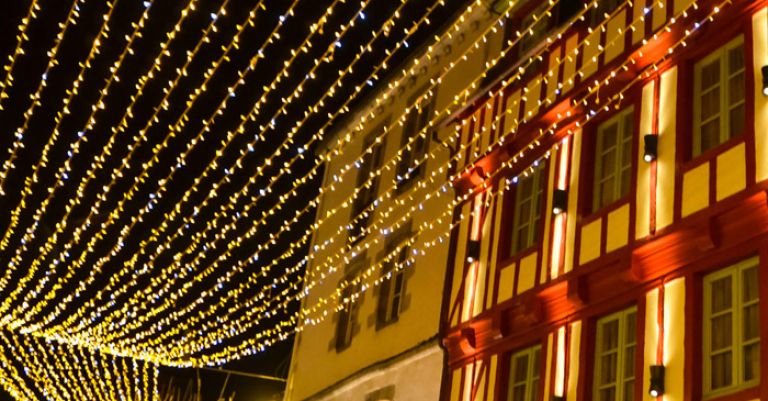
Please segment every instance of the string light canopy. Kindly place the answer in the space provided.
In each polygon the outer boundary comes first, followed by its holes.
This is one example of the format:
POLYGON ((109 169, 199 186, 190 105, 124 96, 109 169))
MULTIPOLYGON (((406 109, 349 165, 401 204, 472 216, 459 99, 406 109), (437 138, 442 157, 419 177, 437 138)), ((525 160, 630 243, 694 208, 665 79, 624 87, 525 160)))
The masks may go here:
MULTIPOLYGON (((314 199, 319 191, 274 178, 296 171, 311 171, 317 164, 301 155, 312 152, 316 133, 333 126, 334 114, 321 111, 353 109, 345 100, 365 95, 382 74, 343 68, 361 60, 360 65, 396 65, 397 58, 381 64, 391 54, 376 48, 346 46, 373 32, 384 32, 403 48, 432 34, 428 23, 396 35, 397 20, 419 20, 425 9, 375 0, 359 2, 332 1, 327 8, 297 7, 299 3, 259 2, 250 12, 189 2, 164 5, 123 0, 100 7, 80 1, 40 10, 39 21, 65 19, 51 31, 52 50, 29 61, 40 61, 42 75, 23 86, 17 75, 13 88, 33 87, 32 95, 15 96, 10 89, 5 110, 24 131, 6 143, 10 153, 2 178, 6 231, 0 245, 0 256, 8 267, 0 280, 0 326, 79 348, 89 343, 103 352, 180 366, 219 364, 260 351, 308 325, 316 324, 352 298, 338 299, 342 289, 361 282, 360 292, 379 284, 381 262, 369 267, 359 279, 342 282, 336 292, 296 312, 297 304, 321 277, 299 278, 307 259, 291 240, 316 230, 320 223, 309 224, 308 232, 294 229, 302 221, 293 215, 298 199, 314 199), (242 188, 250 188, 266 203, 247 216, 235 204, 250 195, 242 188), (67 45, 71 39, 89 31, 95 39, 89 48, 67 45), (343 70, 357 83, 345 86, 332 80, 343 70), (185 234, 163 242, 165 232, 182 227, 185 234), (262 46, 239 46, 241 33, 262 46), (291 266, 281 270, 259 260, 277 260, 291 266), (36 141, 22 133, 32 130, 48 134, 36 141), (301 122, 283 131, 280 120, 301 122), (264 27, 251 22, 263 10, 264 27), (267 135, 291 138, 282 143, 267 135), (229 215, 229 223, 211 223, 229 215), (112 14, 126 17, 113 22, 112 14), (410 12, 410 18, 392 17, 410 12), (307 99, 324 99, 322 105, 307 99), (372 10, 396 10, 391 14, 372 10)), ((405 244, 413 246, 413 258, 447 237, 440 229, 450 221, 445 215, 421 225, 405 244)), ((612 75, 589 86, 587 95, 573 102, 591 111, 580 125, 622 98, 620 94, 593 105, 591 94, 612 83, 612 75)), ((419 210, 396 202, 371 227, 384 234, 419 210)), ((424 190, 428 182, 445 192, 447 167, 443 164, 417 186, 424 190)), ((332 274, 349 255, 346 246, 340 254, 321 262, 324 274, 332 274)), ((37 365, 44 357, 13 344, 26 362, 37 365)), ((519 154, 488 175, 488 179, 517 166, 519 154)), ((106 372, 111 364, 88 355, 86 364, 106 372)), ((54 389, 63 400, 88 391, 81 389, 54 389)), ((326 157, 338 156, 351 136, 334 143, 326 157)), ((556 125, 543 129, 534 143, 558 131, 556 125)), ((459 104, 434 112, 435 120, 451 113, 459 104)), ((470 198, 464 194, 448 203, 447 211, 470 198)), ((125 388, 112 387, 112 398, 125 398, 125 388)), ((553 0, 535 22, 549 18, 553 0)), ((307 174, 301 184, 316 182, 317 174, 307 174)), ((379 235, 364 239, 361 244, 380 242, 379 235)), ((678 14, 664 28, 687 19, 678 14)), ((669 49, 673 53, 695 29, 669 49)), ((474 140, 461 146, 462 151, 476 145, 474 140)), ((27 48, 43 48, 31 39, 27 48)), ((624 71, 632 59, 614 69, 624 71)), ((458 142, 458 127, 450 142, 458 142)), ((359 128, 371 121, 361 117, 359 128)), ((503 145, 503 138, 487 147, 503 145)))

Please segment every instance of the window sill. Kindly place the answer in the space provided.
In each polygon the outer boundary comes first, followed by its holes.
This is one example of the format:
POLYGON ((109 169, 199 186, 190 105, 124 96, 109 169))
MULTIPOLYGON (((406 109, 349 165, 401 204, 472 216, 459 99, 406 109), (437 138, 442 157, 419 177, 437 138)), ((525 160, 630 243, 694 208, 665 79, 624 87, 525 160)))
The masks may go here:
POLYGON ((682 166, 682 172, 684 173, 696 168, 703 164, 705 164, 717 158, 721 154, 744 142, 746 136, 742 133, 698 155, 687 160, 682 166))
POLYGON ((712 394, 703 396, 701 400, 708 401, 746 401, 760 399, 760 383, 755 383, 749 385, 752 387, 744 388, 738 388, 731 390, 722 390, 712 394))

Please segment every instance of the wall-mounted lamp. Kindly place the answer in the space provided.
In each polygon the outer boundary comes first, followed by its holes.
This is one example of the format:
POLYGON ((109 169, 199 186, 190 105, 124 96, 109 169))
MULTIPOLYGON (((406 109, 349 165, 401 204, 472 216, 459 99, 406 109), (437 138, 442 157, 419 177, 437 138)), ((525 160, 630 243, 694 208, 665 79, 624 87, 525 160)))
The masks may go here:
POLYGON ((656 159, 658 154, 658 136, 651 134, 645 134, 644 137, 644 161, 649 163, 656 159))
POLYGON ((567 190, 561 189, 555 189, 553 192, 553 196, 552 211, 555 215, 563 213, 567 210, 568 199, 568 195, 567 190))
POLYGON ((473 263, 479 259, 480 255, 480 241, 476 240, 469 240, 467 247, 466 260, 469 264, 473 263))
POLYGON ((650 365, 650 376, 649 395, 652 397, 658 397, 664 394, 665 371, 665 367, 662 365, 650 365))
POLYGON ((762 75, 762 90, 764 95, 768 97, 768 65, 761 67, 762 75))

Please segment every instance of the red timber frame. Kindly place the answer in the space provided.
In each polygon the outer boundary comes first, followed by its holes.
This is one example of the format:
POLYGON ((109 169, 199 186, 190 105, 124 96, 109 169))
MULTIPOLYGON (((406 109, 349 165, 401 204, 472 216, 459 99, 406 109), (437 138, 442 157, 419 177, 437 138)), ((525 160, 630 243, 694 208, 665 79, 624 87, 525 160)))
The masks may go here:
MULTIPOLYGON (((450 256, 444 295, 442 341, 447 353, 447 373, 473 362, 499 355, 495 389, 488 389, 488 399, 505 400, 509 353, 544 341, 552 333, 571 322, 582 321, 582 339, 593 337, 597 317, 637 305, 637 344, 635 400, 645 395, 648 379, 642 356, 647 292, 659 290, 659 343, 663 344, 662 337, 675 334, 664 332, 662 313, 665 283, 681 278, 685 281, 685 401, 701 400, 702 378, 701 366, 702 278, 706 273, 758 254, 760 266, 760 321, 768 321, 768 181, 756 182, 754 92, 754 79, 752 14, 768 5, 768 0, 735 0, 710 24, 706 25, 686 48, 669 59, 652 75, 637 83, 621 104, 621 109, 634 105, 635 112, 631 188, 628 196, 594 213, 587 212, 591 195, 591 163, 595 127, 613 114, 593 120, 583 128, 581 171, 579 194, 575 233, 573 270, 564 274, 562 265, 557 268, 561 275, 553 279, 541 264, 541 251, 535 288, 497 304, 466 322, 449 328, 447 321, 454 264, 450 256), (658 134, 660 76, 674 66, 678 68, 677 94, 691 93, 693 64, 740 33, 744 37, 746 77, 746 128, 742 134, 692 159, 690 149, 692 106, 686 96, 677 96, 677 107, 674 211, 672 224, 658 229, 655 219, 656 161, 650 164, 650 236, 635 240, 637 185, 637 156, 644 134, 658 134), (628 245, 606 254, 606 235, 601 235, 600 256, 585 264, 578 264, 579 233, 582 226, 602 217, 604 234, 607 214, 629 203, 630 209, 628 245), (716 202, 715 172, 717 156, 743 143, 746 151, 746 189, 716 202), (682 218, 682 176, 703 163, 710 163, 709 207, 682 218), (646 84, 653 84, 653 132, 639 132, 641 93, 646 84), (540 285, 539 274, 546 274, 548 279, 540 285), (466 346, 471 335, 471 347, 466 346)), ((471 163, 487 172, 493 171, 519 149, 526 147, 536 136, 536 131, 555 121, 557 113, 569 108, 570 98, 561 97, 551 106, 540 110, 536 118, 520 125, 515 137, 471 163)), ((594 348, 592 341, 581 341, 578 355, 581 374, 578 378, 576 401, 591 399, 592 367, 594 348)), ((528 152, 518 166, 525 167, 562 141, 575 121, 584 117, 584 109, 570 109, 574 115, 559 124, 559 132, 542 140, 539 146, 528 152)), ((768 368, 762 368, 759 386, 711 399, 718 401, 744 401, 757 398, 768 399, 768 368)), ((610 68, 638 51, 629 33, 624 53, 606 65, 601 58, 599 69, 588 81, 602 78, 610 68)), ((483 119, 501 112, 506 100, 500 96, 492 100, 492 112, 486 109, 461 140, 470 140, 476 128, 484 125, 483 119)), ((474 169, 468 167, 467 172, 455 185, 459 194, 475 190, 479 177, 472 177, 474 169)), ((664 55, 666 48, 645 46, 638 70, 664 55)), ((671 32, 660 32, 661 43, 672 43, 683 35, 681 30, 672 28, 671 32)), ((469 104, 461 120, 485 106, 486 98, 478 98, 469 104)), ((485 292, 486 296, 498 297, 499 276, 485 292)), ((490 266, 488 274, 497 274, 503 265, 514 260, 501 258, 498 266, 490 266)), ((443 382, 443 399, 447 400, 451 383, 446 372, 443 382)), ((569 93, 582 94, 589 83, 579 81, 569 93)), ((618 87, 634 78, 635 70, 618 77, 618 87)), ((457 235, 452 235, 449 255, 455 255, 459 245, 457 235)), ((768 344, 768 322, 759 329, 764 344, 768 344)), ((760 359, 768 362, 768 346, 762 346, 760 359)), ((557 166, 560 151, 549 162, 549 169, 557 166)), ((497 139, 503 129, 504 119, 491 137, 497 139)), ((571 29, 583 38, 587 31, 577 26, 571 29)), ((504 171, 501 176, 509 178, 522 170, 504 171)), ((671 0, 667 0, 668 20, 672 15, 671 0)), ((646 32, 650 32, 651 17, 646 19, 646 32)), ((496 214, 489 211, 485 216, 494 220, 496 214)), ((701 16, 705 6, 691 16, 701 16)), ((552 394, 552 388, 544 389, 540 392, 552 394)), ((611 96, 610 87, 601 97, 611 96)), ((542 363, 547 348, 542 346, 542 363)), ((461 214, 458 207, 453 221, 461 214)), ((542 99, 548 91, 542 88, 542 99)))

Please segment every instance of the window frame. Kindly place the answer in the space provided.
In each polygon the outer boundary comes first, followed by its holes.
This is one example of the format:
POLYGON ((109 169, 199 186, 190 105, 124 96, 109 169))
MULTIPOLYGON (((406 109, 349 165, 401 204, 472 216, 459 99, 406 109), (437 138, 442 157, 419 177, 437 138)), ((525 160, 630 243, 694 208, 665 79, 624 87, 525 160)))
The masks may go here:
POLYGON ((365 218, 360 218, 356 222, 352 222, 363 210, 367 209, 376 198, 378 194, 378 189, 381 178, 381 174, 376 175, 371 181, 371 183, 367 188, 360 186, 369 179, 371 173, 381 167, 386 147, 386 137, 380 140, 379 137, 389 123, 390 117, 387 117, 379 124, 363 139, 361 153, 373 145, 371 152, 365 155, 357 174, 355 188, 361 187, 361 191, 354 197, 350 211, 348 238, 349 244, 356 244, 366 236, 361 234, 369 225, 374 211, 369 212, 365 218), (365 170, 369 170, 366 174, 365 170))
MULTIPOLYGON (((381 273, 382 278, 391 273, 391 276, 383 279, 378 290, 378 297, 376 315, 376 326, 377 330, 387 326, 398 321, 400 316, 404 310, 404 302, 406 295, 406 284, 407 280, 404 268, 393 270, 395 265, 401 263, 408 258, 411 249, 410 246, 404 246, 390 262, 386 263, 384 268, 381 273), (398 278, 400 281, 400 289, 396 292, 396 285, 391 285, 397 282, 398 278), (399 300, 396 309, 393 305, 393 299, 399 300)), ((408 236, 412 234, 411 229, 410 221, 395 233, 387 243, 384 253, 388 254, 393 251, 407 240, 408 236)))
POLYGON ((531 248, 536 246, 541 242, 544 213, 548 182, 548 172, 545 165, 536 168, 533 174, 523 179, 518 181, 513 196, 513 201, 511 229, 511 235, 508 236, 509 242, 510 256, 520 254, 531 248), (530 200, 533 204, 529 212, 526 246, 518 248, 519 233, 520 229, 521 205, 525 200, 530 200), (521 202, 521 181, 527 179, 533 179, 532 192, 529 197, 521 202))
POLYGON ((596 124, 594 131, 594 139, 591 147, 592 155, 593 174, 587 177, 592 186, 590 193, 591 199, 587 206, 588 214, 595 214, 610 207, 626 198, 632 193, 634 172, 637 155, 635 150, 637 117, 634 105, 629 105, 596 124), (600 183, 603 170, 602 160, 603 146, 602 135, 606 128, 617 122, 617 142, 614 146, 616 153, 615 164, 613 175, 615 182, 613 190, 614 199, 602 205, 602 200, 600 183), (621 194, 621 182, 616 180, 626 168, 629 173, 627 187, 629 191, 625 194, 621 194), (629 165, 625 167, 621 165, 621 159, 623 155, 623 146, 625 141, 629 141, 629 165), (629 121, 629 135, 625 138, 626 122, 629 121), (632 117, 627 119, 628 115, 632 117))
POLYGON ((616 350, 616 377, 612 385, 615 389, 615 399, 619 401, 623 400, 625 385, 628 380, 622 373, 625 366, 626 356, 626 349, 631 346, 634 347, 633 366, 633 375, 631 379, 633 381, 632 392, 632 398, 636 399, 637 391, 637 387, 642 380, 642 373, 637 371, 638 362, 638 358, 642 358, 641 349, 643 345, 641 338, 638 335, 638 330, 642 324, 637 304, 598 318, 594 321, 594 337, 592 357, 594 358, 593 363, 591 386, 591 391, 592 399, 598 399, 599 391, 601 390, 599 382, 600 378, 599 374, 602 368, 601 347, 603 333, 601 329, 605 324, 618 320, 618 337, 616 350), (634 313, 635 325, 634 343, 626 343, 626 329, 627 317, 634 313))
POLYGON ((501 215, 502 222, 499 235, 499 242, 500 246, 499 253, 499 259, 503 265, 507 265, 529 254, 540 247, 544 239, 544 235, 546 220, 546 209, 549 195, 552 189, 550 186, 550 159, 539 160, 539 166, 534 167, 540 173, 540 180, 542 187, 540 204, 538 205, 540 217, 536 229, 537 233, 531 244, 525 248, 521 249, 516 249, 513 242, 516 241, 517 217, 519 181, 504 191, 501 207, 502 208, 501 215))
POLYGON ((692 71, 692 94, 693 98, 692 107, 692 121, 689 158, 696 159, 733 140, 742 137, 749 129, 748 106, 750 83, 749 71, 750 55, 748 54, 744 34, 739 34, 693 62, 692 71), (717 86, 720 90, 718 119, 720 119, 719 130, 719 143, 705 150, 701 149, 702 136, 701 107, 701 80, 703 67, 712 63, 715 59, 720 61, 720 78, 717 86), (731 136, 729 131, 731 108, 728 104, 729 87, 729 80, 734 74, 730 74, 727 64, 729 51, 739 46, 743 49, 744 62, 740 73, 744 75, 744 96, 740 104, 744 110, 742 131, 731 136))
POLYGON ((514 380, 515 368, 514 363, 518 357, 528 356, 528 362, 525 382, 526 390, 525 401, 538 401, 542 399, 543 395, 542 391, 543 383, 543 372, 546 362, 544 352, 544 348, 540 342, 508 353, 505 359, 505 369, 500 371, 505 386, 499 389, 504 391, 503 396, 505 401, 513 401, 512 392, 515 386, 514 380), (532 358, 538 351, 538 370, 533 368, 532 358), (536 387, 535 398, 531 399, 532 395, 531 393, 534 388, 534 383, 536 387))
MULTIPOLYGON (((349 285, 343 290, 340 301, 349 296, 348 293, 357 293, 357 297, 348 303, 346 307, 337 312, 337 317, 335 331, 335 339, 334 343, 336 352, 342 352, 350 346, 357 331, 359 331, 357 319, 359 310, 364 298, 364 293, 360 292, 361 284, 359 283, 353 286, 349 285)), ((364 269, 367 260, 363 254, 350 263, 345 269, 345 274, 341 281, 348 281, 357 277, 364 269)))
MULTIPOLYGON (((760 386, 760 380, 761 368, 758 363, 758 371, 755 378, 750 381, 744 381, 742 373, 744 359, 743 350, 745 346, 757 343, 762 348, 761 337, 758 333, 757 340, 743 341, 743 310, 745 306, 741 297, 743 280, 742 274, 745 270, 753 268, 757 269, 759 285, 760 259, 756 255, 706 274, 702 278, 701 300, 702 304, 701 329, 701 349, 702 354, 701 377, 701 389, 702 399, 712 399, 760 386), (731 327, 731 379, 733 383, 729 386, 714 390, 711 387, 711 372, 712 366, 710 358, 712 354, 711 346, 712 330, 710 319, 712 315, 711 308, 711 283, 726 277, 731 277, 731 327)), ((747 306, 758 305, 758 323, 759 325, 760 295, 760 289, 758 284, 756 300, 747 306)))

